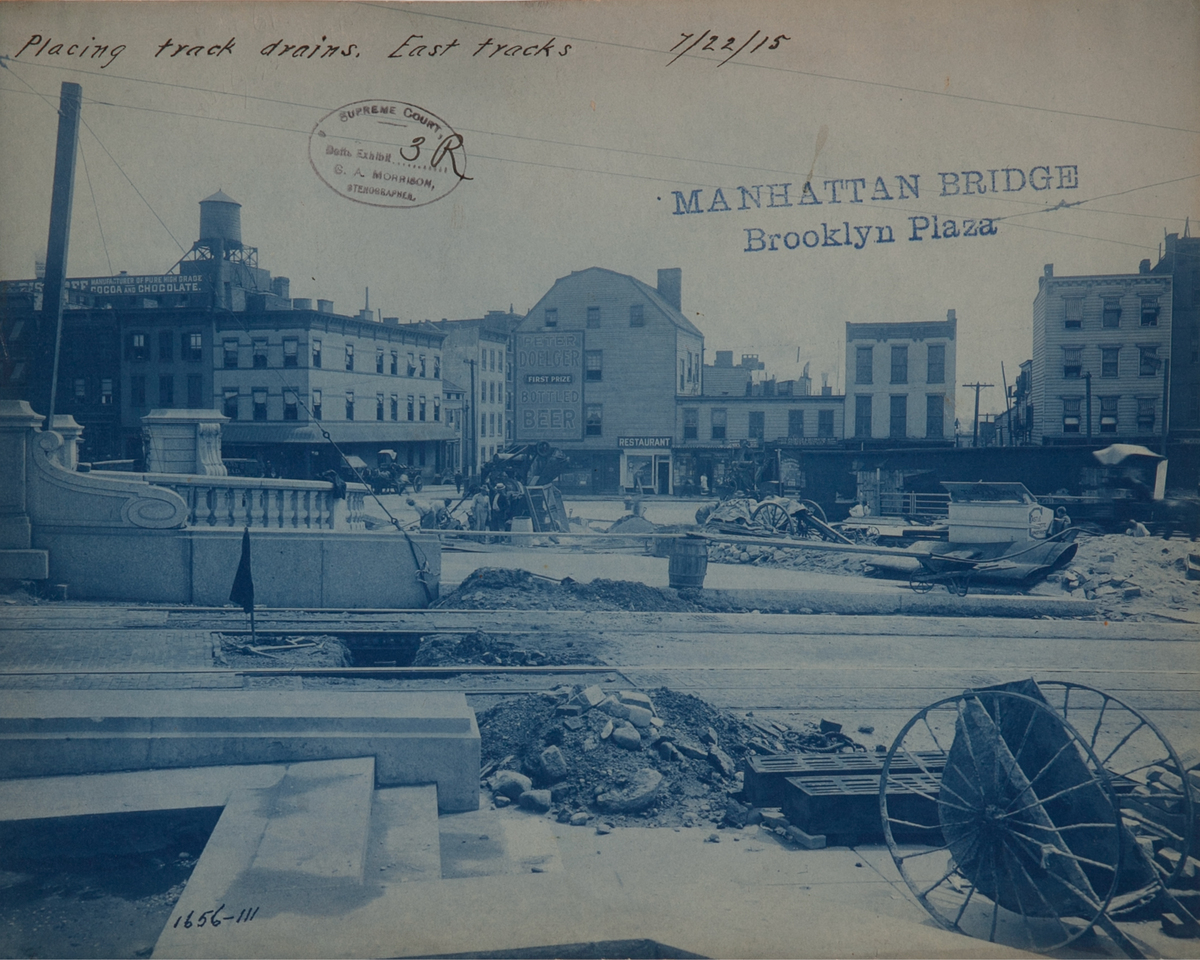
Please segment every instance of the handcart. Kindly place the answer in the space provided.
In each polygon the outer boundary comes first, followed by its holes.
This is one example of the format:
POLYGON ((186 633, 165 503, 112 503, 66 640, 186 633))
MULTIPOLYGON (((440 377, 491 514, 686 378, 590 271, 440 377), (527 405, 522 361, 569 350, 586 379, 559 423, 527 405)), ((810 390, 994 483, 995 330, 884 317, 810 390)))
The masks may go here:
POLYGON ((942 928, 1037 952, 1055 951, 1097 928, 1129 957, 1143 957, 1142 950, 1115 922, 1167 914, 1179 919, 1185 936, 1200 932, 1172 889, 1187 864, 1195 830, 1195 807, 1186 769, 1170 743, 1147 717, 1113 696, 1081 684, 1030 680, 964 692, 924 707, 901 730, 885 759, 880 784, 880 806, 885 837, 895 864, 912 893, 942 928), (946 757, 942 769, 927 763, 930 749, 946 757), (929 777, 915 780, 908 772, 914 760, 929 777))

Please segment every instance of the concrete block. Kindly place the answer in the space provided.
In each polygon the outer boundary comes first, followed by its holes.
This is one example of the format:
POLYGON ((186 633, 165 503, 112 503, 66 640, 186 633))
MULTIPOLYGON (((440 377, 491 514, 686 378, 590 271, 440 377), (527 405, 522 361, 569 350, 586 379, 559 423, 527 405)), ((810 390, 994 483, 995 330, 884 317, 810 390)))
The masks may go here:
POLYGON ((10 691, 0 702, 0 778, 11 778, 239 764, 279 763, 374 756, 376 781, 381 787, 437 783, 439 807, 445 811, 477 809, 479 798, 480 740, 475 717, 462 694, 307 691, 66 691, 10 691))
POLYGON ((27 549, 0 549, 0 580, 46 580, 49 576, 49 554, 47 550, 27 549))

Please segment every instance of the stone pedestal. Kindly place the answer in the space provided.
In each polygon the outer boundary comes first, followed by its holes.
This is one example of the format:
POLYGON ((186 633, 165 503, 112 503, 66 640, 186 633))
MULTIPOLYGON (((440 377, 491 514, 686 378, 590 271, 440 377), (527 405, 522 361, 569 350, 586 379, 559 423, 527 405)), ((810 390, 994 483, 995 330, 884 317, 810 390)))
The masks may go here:
POLYGON ((62 447, 55 452, 55 457, 63 468, 73 472, 77 470, 79 461, 78 453, 84 428, 74 420, 73 416, 66 414, 55 414, 52 430, 62 436, 64 442, 62 447))
POLYGON ((229 419, 215 410, 185 409, 155 409, 142 418, 146 455, 146 470, 151 473, 193 474, 209 476, 227 476, 227 471, 221 458, 221 425, 229 419))
POLYGON ((27 401, 0 401, 0 579, 46 579, 48 575, 48 552, 32 549, 32 529, 27 500, 27 460, 30 438, 46 419, 33 411, 27 401))

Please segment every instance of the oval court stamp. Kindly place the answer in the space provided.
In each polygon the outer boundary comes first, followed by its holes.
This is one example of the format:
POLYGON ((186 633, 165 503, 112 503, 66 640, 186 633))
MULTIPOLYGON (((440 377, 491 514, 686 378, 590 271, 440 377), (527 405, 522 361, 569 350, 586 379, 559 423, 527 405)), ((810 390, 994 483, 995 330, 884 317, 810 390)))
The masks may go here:
POLYGON ((373 206, 403 208, 423 206, 441 199, 470 177, 466 177, 466 154, 462 138, 440 117, 414 104, 389 100, 361 100, 335 109, 318 121, 309 137, 309 160, 315 172, 325 184, 345 199, 373 206))

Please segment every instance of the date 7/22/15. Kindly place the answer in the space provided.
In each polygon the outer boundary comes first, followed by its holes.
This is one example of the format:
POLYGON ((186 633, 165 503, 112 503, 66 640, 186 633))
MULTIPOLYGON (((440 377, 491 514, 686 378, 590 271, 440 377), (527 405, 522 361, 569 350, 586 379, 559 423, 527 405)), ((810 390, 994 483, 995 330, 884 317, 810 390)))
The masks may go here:
POLYGON ((781 42, 792 39, 783 33, 773 36, 760 30, 755 30, 753 34, 739 45, 738 38, 733 36, 722 39, 720 34, 706 29, 697 37, 695 33, 680 33, 681 39, 668 52, 680 51, 669 61, 668 66, 674 63, 681 57, 693 51, 700 52, 728 52, 728 56, 718 63, 718 67, 725 64, 744 51, 752 43, 756 44, 748 53, 755 53, 766 45, 766 49, 772 51, 779 49, 781 42))

